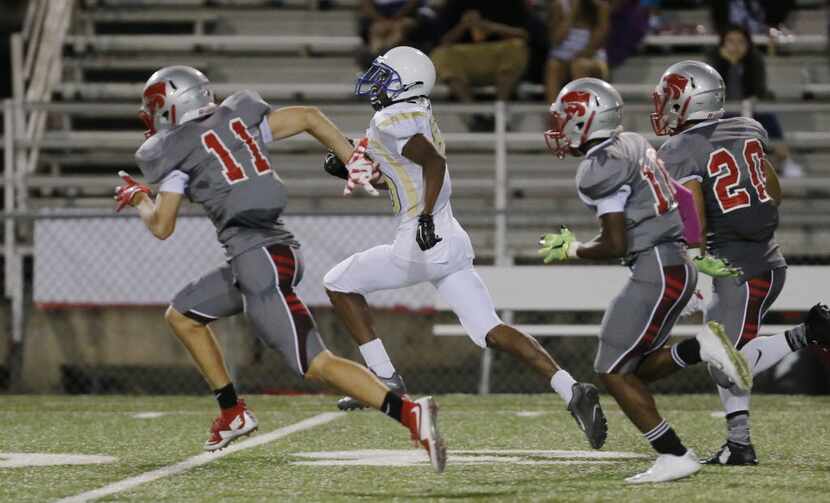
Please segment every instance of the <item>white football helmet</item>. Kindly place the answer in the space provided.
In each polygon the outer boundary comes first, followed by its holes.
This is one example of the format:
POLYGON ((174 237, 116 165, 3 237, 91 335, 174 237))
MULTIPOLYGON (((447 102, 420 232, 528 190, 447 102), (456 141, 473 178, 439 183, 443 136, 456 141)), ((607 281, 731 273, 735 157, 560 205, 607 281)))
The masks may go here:
POLYGON ((418 97, 428 97, 434 86, 436 78, 435 68, 429 57, 420 50, 405 46, 399 46, 390 50, 383 55, 376 58, 368 70, 359 77, 355 86, 355 95, 360 96, 368 96, 373 107, 377 110, 397 102, 418 97))
POLYGON ((606 82, 595 78, 581 78, 568 83, 560 92, 556 100, 550 107, 551 129, 545 132, 545 139, 549 148, 557 157, 562 158, 566 155, 581 155, 575 150, 590 140, 611 137, 622 125, 623 100, 617 90, 606 82))
POLYGON ((154 73, 145 84, 142 96, 142 105, 139 112, 139 116, 147 128, 144 136, 148 138, 160 130, 168 129, 184 123, 212 113, 215 107, 213 91, 209 88, 210 83, 205 75, 197 69, 186 66, 171 66, 162 68, 154 73))
POLYGON ((686 60, 670 66, 663 74, 653 94, 655 110, 651 115, 652 127, 657 135, 677 134, 687 121, 720 118, 724 112, 725 86, 723 78, 713 67, 700 61, 686 60))

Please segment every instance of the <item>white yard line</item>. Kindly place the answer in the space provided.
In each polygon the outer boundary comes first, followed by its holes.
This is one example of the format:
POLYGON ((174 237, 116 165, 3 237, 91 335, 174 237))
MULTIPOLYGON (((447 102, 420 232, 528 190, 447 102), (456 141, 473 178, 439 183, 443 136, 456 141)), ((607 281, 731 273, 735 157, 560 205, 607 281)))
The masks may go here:
POLYGON ((78 503, 91 501, 106 496, 126 491, 145 483, 181 473, 196 467, 207 464, 239 451, 263 445, 282 438, 294 433, 310 429, 337 419, 346 413, 323 413, 285 427, 241 441, 237 441, 221 451, 212 453, 203 453, 186 459, 178 463, 147 472, 74 496, 61 499, 57 502, 66 503, 78 503))

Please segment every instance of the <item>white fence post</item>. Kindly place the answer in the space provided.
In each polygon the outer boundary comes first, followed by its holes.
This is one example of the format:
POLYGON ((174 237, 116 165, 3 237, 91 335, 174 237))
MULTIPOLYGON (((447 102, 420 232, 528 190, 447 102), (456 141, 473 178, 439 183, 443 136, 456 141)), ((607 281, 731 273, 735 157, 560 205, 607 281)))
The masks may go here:
MULTIPOLYGON (((495 224, 494 229, 494 257, 496 266, 506 266, 512 263, 507 251, 507 193, 508 189, 507 178, 507 166, 506 123, 507 115, 505 101, 496 101, 495 106, 495 158, 494 191, 495 224)), ((493 355, 491 348, 485 348, 482 354, 481 373, 478 394, 489 394, 492 368, 493 355)), ((502 317, 506 323, 512 323, 513 311, 503 311, 502 317)))

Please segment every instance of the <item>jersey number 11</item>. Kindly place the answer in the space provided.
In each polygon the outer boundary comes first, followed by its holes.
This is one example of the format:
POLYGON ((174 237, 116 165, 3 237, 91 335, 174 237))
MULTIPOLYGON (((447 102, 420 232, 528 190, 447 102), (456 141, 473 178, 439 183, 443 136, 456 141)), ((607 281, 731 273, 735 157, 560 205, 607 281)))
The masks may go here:
MULTIPOLYGON (((248 179, 243 167, 232 154, 222 140, 212 129, 202 134, 202 142, 205 149, 214 155, 223 167, 223 174, 229 185, 248 179)), ((254 165, 257 174, 262 175, 272 170, 267 158, 262 153, 258 144, 250 134, 241 119, 236 118, 229 121, 229 128, 239 140, 243 142, 248 150, 254 165)))

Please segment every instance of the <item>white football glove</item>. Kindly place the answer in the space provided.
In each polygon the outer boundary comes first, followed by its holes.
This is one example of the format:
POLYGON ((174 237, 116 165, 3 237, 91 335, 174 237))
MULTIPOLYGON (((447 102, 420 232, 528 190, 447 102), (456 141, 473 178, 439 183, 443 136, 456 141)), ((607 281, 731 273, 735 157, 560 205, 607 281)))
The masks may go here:
POLYGON ((346 196, 351 195, 354 190, 358 187, 362 188, 368 193, 373 196, 379 196, 378 191, 373 187, 372 183, 378 180, 380 176, 380 172, 377 167, 377 163, 369 159, 366 155, 366 149, 368 145, 368 138, 364 137, 358 142, 352 155, 346 165, 348 176, 343 194, 346 196))

